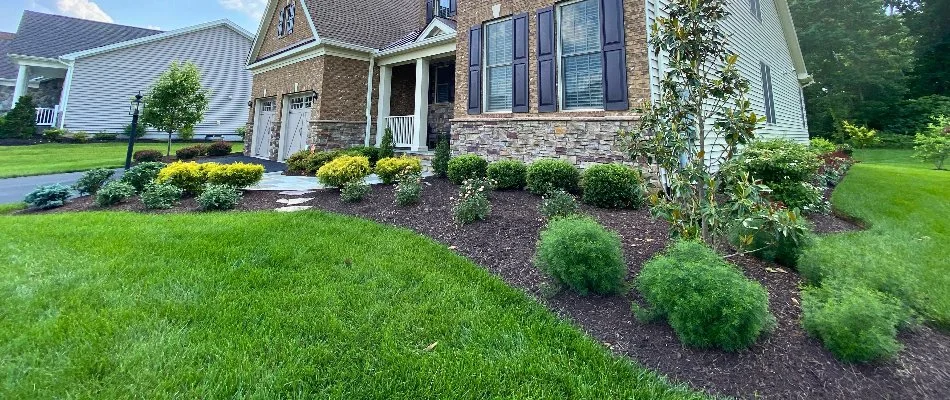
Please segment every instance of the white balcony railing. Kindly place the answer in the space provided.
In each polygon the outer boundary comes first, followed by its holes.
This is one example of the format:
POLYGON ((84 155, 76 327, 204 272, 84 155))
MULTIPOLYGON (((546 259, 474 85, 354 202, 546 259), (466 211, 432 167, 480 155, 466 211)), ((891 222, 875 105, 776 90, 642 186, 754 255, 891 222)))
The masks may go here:
POLYGON ((52 126, 55 124, 59 109, 59 107, 57 106, 53 108, 36 108, 36 118, 35 122, 37 126, 52 126))
POLYGON ((386 118, 387 126, 391 131, 393 135, 394 147, 398 147, 403 148, 412 147, 415 127, 414 126, 414 116, 392 116, 386 118))

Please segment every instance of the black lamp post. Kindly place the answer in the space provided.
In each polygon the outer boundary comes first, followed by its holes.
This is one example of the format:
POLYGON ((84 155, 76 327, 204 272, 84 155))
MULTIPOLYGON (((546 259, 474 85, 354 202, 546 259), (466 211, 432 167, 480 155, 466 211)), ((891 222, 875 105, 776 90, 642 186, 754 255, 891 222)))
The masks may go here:
POLYGON ((125 167, 128 171, 131 167, 133 153, 133 149, 137 133, 139 114, 139 110, 143 97, 140 91, 130 103, 130 113, 132 116, 131 130, 129 135, 129 139, 125 167))

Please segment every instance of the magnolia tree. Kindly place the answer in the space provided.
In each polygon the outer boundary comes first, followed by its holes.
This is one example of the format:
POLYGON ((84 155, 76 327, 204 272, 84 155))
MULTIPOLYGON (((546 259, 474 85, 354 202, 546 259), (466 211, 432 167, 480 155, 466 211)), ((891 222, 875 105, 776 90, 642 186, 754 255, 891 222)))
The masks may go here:
POLYGON ((638 126, 630 132, 625 132, 630 155, 651 166, 654 178, 666 188, 651 197, 653 215, 671 222, 672 235, 714 244, 723 237, 728 228, 744 221, 751 226, 762 226, 762 218, 778 220, 796 217, 792 214, 779 215, 779 210, 770 206, 758 195, 765 187, 753 184, 748 176, 733 177, 718 168, 736 156, 740 147, 754 140, 757 125, 765 119, 753 112, 746 96, 750 83, 740 75, 737 65, 738 57, 727 49, 728 38, 720 22, 729 15, 725 8, 726 0, 672 0, 668 9, 670 17, 658 19, 651 29, 650 45, 655 54, 668 56, 670 65, 663 71, 659 96, 639 110, 642 116, 638 126), (761 220, 752 224, 753 216, 761 220))
POLYGON ((188 62, 181 64, 174 62, 157 80, 145 97, 146 104, 142 117, 142 122, 151 127, 168 134, 168 142, 167 155, 170 155, 172 137, 173 133, 187 134, 193 132, 194 126, 201 122, 209 102, 209 92, 201 86, 199 69, 192 63, 188 62))

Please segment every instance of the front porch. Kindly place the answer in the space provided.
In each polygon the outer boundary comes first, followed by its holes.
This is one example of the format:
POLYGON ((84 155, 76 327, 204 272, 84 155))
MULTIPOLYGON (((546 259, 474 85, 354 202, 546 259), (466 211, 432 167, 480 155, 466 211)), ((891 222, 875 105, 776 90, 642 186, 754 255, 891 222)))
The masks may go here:
POLYGON ((10 108, 14 106, 19 98, 26 95, 32 96, 36 111, 36 125, 42 127, 60 126, 60 123, 64 108, 65 88, 70 75, 70 66, 58 60, 36 57, 10 55, 11 58, 18 68, 18 74, 14 84, 10 108))

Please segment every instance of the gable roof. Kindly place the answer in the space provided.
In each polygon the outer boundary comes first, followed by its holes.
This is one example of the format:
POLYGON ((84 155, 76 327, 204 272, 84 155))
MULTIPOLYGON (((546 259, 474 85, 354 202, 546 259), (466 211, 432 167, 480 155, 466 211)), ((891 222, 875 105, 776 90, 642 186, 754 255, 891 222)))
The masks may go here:
POLYGON ((9 52, 9 48, 15 36, 14 33, 0 32, 0 79, 16 79, 18 72, 18 68, 7 55, 9 52))
POLYGON ((56 15, 40 13, 32 11, 25 11, 22 16, 16 36, 10 45, 8 53, 13 54, 38 57, 55 58, 66 54, 90 49, 158 34, 163 32, 156 30, 106 23, 56 15))
POLYGON ((426 0, 306 0, 314 24, 319 36, 324 39, 329 39, 356 45, 379 49, 400 39, 412 32, 420 31, 426 26, 426 0))
POLYGON ((249 40, 253 40, 253 36, 248 32, 227 19, 224 19, 210 22, 152 35, 99 47, 63 55, 61 58, 69 60, 73 60, 80 58, 145 44, 204 30, 223 26, 231 29, 243 36, 249 40))

